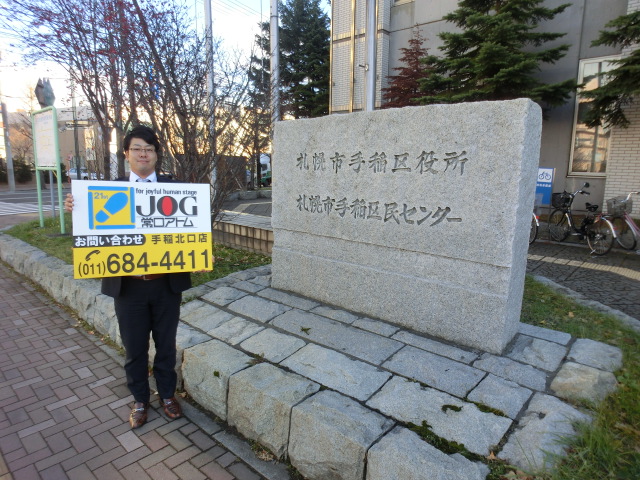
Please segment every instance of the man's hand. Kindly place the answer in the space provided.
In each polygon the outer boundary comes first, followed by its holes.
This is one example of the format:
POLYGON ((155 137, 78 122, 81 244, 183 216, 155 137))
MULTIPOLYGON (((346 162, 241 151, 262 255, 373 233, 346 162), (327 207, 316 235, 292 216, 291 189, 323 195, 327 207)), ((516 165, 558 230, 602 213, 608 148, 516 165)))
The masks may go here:
POLYGON ((73 210, 74 205, 74 201, 73 197, 71 193, 67 193, 66 197, 64 201, 64 210, 70 214, 73 210))

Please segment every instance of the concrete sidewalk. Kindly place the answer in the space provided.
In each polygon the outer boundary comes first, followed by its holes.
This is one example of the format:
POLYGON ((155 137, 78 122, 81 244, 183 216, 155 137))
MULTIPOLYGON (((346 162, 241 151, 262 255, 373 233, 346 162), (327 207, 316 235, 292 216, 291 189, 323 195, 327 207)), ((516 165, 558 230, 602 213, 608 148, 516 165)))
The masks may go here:
MULTIPOLYGON (((222 427, 183 401, 188 418, 170 421, 162 414, 157 399, 152 402, 148 423, 134 432, 129 428, 128 419, 132 399, 127 389, 121 357, 102 342, 99 336, 87 335, 74 318, 33 287, 25 278, 0 263, 0 339, 0 479, 131 479, 160 478, 240 480, 259 480, 264 478, 238 456, 249 456, 258 468, 270 468, 269 464, 257 460, 246 443, 229 436, 222 427), (234 452, 215 440, 216 436, 230 437, 234 452)), ((283 466, 279 466, 280 475, 270 475, 271 478, 288 478, 283 466)))

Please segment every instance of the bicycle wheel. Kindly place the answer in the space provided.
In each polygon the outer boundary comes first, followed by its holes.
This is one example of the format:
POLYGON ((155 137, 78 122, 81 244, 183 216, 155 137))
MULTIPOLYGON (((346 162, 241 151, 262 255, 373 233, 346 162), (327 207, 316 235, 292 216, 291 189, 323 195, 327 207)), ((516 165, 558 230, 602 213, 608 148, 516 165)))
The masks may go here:
POLYGON ((637 242, 634 232, 628 224, 626 219, 621 217, 617 217, 611 220, 612 223, 616 232, 618 244, 623 248, 629 250, 634 250, 636 246, 637 242))
POLYGON ((529 244, 531 244, 536 240, 538 233, 538 223, 534 214, 531 221, 531 227, 530 231, 529 244))
POLYGON ((587 227, 586 234, 587 242, 592 251, 591 253, 599 256, 604 255, 610 251, 614 242, 613 230, 610 223, 602 219, 599 219, 589 226, 587 227))
POLYGON ((555 209, 549 217, 548 221, 549 229, 549 235, 551 239, 560 242, 566 239, 570 232, 570 226, 568 222, 567 216, 561 209, 555 209))

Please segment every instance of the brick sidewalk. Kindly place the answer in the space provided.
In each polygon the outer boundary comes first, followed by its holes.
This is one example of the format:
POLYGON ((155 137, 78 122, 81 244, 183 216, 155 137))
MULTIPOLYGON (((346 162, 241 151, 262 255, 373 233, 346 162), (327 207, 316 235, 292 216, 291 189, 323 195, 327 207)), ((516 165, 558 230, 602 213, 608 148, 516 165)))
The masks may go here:
POLYGON ((0 264, 0 410, 0 479, 82 479, 174 479, 259 480, 263 478, 186 417, 170 422, 160 411, 157 399, 152 403, 147 424, 133 432, 127 423, 132 399, 127 390, 122 366, 101 348, 99 339, 88 335, 73 325, 73 319, 30 285, 24 278, 0 264))

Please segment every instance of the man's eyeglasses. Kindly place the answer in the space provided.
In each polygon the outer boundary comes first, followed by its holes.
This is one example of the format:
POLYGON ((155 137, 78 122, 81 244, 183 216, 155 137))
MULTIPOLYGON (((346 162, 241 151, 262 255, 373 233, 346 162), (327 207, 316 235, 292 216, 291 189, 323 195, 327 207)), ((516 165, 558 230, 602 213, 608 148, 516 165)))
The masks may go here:
POLYGON ((142 148, 138 147, 134 147, 129 149, 130 151, 135 153, 136 154, 144 153, 149 154, 155 153, 155 148, 153 147, 142 148))

